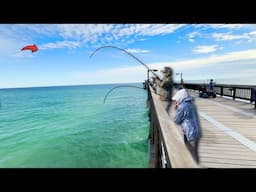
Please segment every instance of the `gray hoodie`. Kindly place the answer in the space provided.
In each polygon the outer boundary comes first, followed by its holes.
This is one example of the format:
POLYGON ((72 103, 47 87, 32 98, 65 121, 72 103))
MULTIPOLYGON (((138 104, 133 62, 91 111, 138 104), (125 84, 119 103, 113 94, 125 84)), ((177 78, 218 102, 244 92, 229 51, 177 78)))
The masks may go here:
POLYGON ((196 108, 193 101, 194 100, 185 89, 182 89, 177 92, 173 98, 178 103, 178 107, 174 118, 174 122, 177 124, 181 125, 182 128, 184 133, 185 134, 188 141, 197 140, 201 137, 201 129, 197 112, 196 108))

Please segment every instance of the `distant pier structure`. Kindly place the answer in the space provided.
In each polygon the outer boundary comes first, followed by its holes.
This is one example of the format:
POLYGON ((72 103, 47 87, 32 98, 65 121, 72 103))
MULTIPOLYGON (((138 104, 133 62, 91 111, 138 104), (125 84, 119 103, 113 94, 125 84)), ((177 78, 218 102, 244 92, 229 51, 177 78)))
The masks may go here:
POLYGON ((173 107, 169 115, 165 110, 166 102, 160 100, 158 95, 153 88, 150 82, 145 81, 145 87, 148 91, 148 98, 147 102, 149 110, 149 114, 150 128, 148 140, 149 152, 149 167, 152 168, 256 168, 256 105, 255 101, 256 97, 256 87, 247 85, 237 85, 215 84, 214 90, 218 97, 214 98, 203 98, 199 97, 200 93, 205 85, 203 84, 184 84, 183 86, 188 89, 190 93, 195 99, 195 103, 197 107, 200 118, 200 122, 202 129, 202 139, 200 140, 199 149, 200 164, 196 164, 186 147, 184 143, 180 127, 173 122, 175 111, 173 107))

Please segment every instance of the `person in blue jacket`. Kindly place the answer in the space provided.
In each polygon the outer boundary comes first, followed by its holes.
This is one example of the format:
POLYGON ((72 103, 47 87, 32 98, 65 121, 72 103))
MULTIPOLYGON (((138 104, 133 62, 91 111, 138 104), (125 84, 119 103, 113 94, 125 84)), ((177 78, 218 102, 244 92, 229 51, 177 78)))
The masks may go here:
POLYGON ((181 125, 182 130, 184 135, 184 141, 194 160, 198 163, 199 163, 199 159, 198 150, 199 139, 201 138, 201 129, 198 115, 196 107, 194 103, 194 99, 189 94, 187 90, 183 88, 184 89, 181 89, 174 95, 173 100, 175 101, 175 105, 176 113, 174 118, 174 122, 179 125, 181 125))
POLYGON ((210 91, 213 92, 214 86, 213 79, 210 79, 209 86, 210 91))

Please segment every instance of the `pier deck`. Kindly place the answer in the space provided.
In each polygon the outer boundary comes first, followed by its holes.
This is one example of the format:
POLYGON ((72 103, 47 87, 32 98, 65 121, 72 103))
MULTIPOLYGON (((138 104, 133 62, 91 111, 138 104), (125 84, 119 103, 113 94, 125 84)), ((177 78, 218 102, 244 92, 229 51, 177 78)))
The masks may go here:
MULTIPOLYGON (((202 138, 199 145, 200 167, 213 168, 256 168, 256 110, 254 109, 252 104, 221 97, 214 98, 202 98, 198 97, 198 93, 194 91, 190 91, 191 95, 195 97, 195 102, 199 113, 202 130, 202 138)), ((175 113, 173 106, 170 115, 172 120, 175 113)), ((162 102, 163 107, 165 107, 166 103, 162 102)), ((177 129, 181 128, 179 126, 175 125, 177 129)))

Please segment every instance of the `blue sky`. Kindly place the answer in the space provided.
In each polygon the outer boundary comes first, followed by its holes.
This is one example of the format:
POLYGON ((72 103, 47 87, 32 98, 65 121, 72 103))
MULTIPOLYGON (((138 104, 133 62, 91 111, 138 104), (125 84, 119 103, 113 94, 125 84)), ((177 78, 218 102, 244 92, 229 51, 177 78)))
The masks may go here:
MULTIPOLYGON (((161 70, 164 66, 170 66, 174 69, 174 73, 182 72, 184 81, 187 82, 205 82, 212 77, 218 83, 249 84, 256 84, 256 24, 249 24, 139 24, 0 24, 0 65, 1 69, 0 82, 0 88, 66 85, 143 82, 146 78, 147 70, 134 59, 126 54, 115 49, 102 49, 98 52, 90 60, 89 55, 97 48, 104 45, 110 45, 119 47, 125 49, 141 60, 150 67, 161 70), (39 48, 38 52, 32 53, 29 51, 19 51, 24 45, 36 44, 39 48)), ((177 81, 180 77, 174 74, 174 79, 177 81)))

